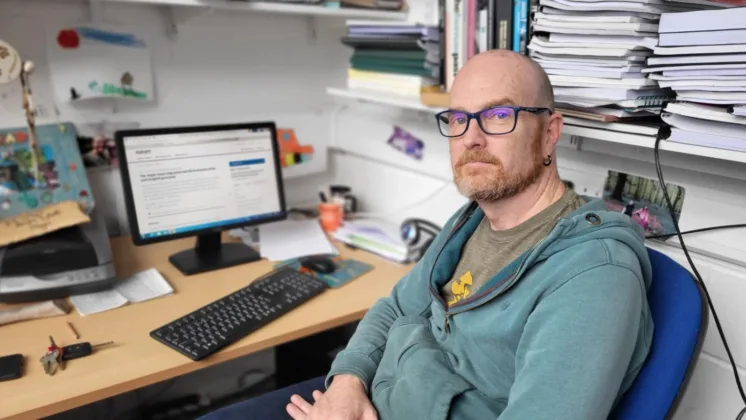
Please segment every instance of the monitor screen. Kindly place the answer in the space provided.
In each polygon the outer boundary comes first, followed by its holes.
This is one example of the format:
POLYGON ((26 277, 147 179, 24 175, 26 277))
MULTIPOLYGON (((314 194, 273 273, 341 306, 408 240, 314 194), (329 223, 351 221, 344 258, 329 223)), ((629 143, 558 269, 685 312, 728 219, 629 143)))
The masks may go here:
POLYGON ((273 129, 268 127, 227 129, 216 131, 190 131, 153 134, 143 130, 146 135, 124 133, 121 139, 128 174, 131 202, 140 238, 147 241, 165 239, 160 237, 185 236, 208 230, 220 230, 229 226, 252 224, 282 216, 285 209, 274 147, 273 129))

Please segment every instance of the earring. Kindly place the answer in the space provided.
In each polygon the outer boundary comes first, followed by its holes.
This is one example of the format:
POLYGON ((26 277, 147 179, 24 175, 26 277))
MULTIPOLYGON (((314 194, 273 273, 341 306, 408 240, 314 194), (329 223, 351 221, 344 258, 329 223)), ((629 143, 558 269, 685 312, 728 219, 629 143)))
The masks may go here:
POLYGON ((548 154, 547 159, 544 160, 543 163, 544 166, 548 166, 551 165, 552 161, 552 156, 548 154))

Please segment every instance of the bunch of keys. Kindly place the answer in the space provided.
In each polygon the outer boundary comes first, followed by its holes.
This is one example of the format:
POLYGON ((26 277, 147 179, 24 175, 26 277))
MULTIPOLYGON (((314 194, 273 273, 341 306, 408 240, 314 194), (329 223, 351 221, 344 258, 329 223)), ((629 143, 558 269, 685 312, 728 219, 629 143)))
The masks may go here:
POLYGON ((85 342, 70 345, 60 348, 54 341, 52 336, 49 336, 51 345, 47 348, 47 353, 40 359, 45 371, 48 375, 53 376, 58 370, 64 370, 66 361, 69 360, 85 357, 92 354, 94 348, 113 344, 112 341, 95 345, 85 342))
POLYGON ((56 345, 52 336, 49 336, 50 341, 50 345, 47 349, 47 352, 40 360, 44 369, 45 373, 52 377, 58 370, 64 370, 65 365, 62 356, 63 350, 56 345))

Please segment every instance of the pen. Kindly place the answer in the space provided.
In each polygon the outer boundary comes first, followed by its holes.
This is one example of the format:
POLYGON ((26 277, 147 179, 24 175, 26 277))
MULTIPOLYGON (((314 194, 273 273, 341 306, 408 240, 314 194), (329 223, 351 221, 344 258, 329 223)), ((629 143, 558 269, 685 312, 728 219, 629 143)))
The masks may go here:
POLYGON ((327 201, 327 199, 325 193, 323 191, 319 191, 319 195, 321 202, 326 203, 327 201))
POLYGON ((67 322, 67 325, 69 330, 76 340, 80 338, 78 333, 70 322, 67 322))

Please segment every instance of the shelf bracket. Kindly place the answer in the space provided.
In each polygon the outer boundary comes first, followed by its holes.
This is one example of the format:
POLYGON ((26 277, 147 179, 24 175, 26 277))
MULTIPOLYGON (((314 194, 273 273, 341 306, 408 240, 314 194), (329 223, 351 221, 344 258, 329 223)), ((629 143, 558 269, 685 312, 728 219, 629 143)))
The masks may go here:
POLYGON ((178 25, 179 23, 175 15, 174 8, 170 6, 158 6, 160 13, 164 23, 165 27, 166 36, 172 41, 176 39, 178 35, 178 25))
POLYGON ((575 149, 579 151, 582 149, 583 139, 583 137, 575 135, 571 135, 570 138, 570 146, 575 149))
POLYGON ((99 23, 103 22, 103 7, 100 0, 88 0, 88 5, 89 21, 93 23, 99 23))
POLYGON ((308 34, 308 37, 311 41, 313 44, 317 39, 316 19, 314 15, 309 15, 305 17, 308 34))

